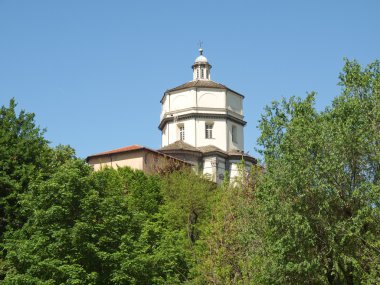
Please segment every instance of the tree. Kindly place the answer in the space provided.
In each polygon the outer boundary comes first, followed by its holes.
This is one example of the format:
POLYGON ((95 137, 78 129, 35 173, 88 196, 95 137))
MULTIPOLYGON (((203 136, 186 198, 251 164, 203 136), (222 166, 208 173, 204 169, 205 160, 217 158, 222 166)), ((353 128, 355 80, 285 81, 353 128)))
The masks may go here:
POLYGON ((96 274, 87 273, 81 261, 82 256, 78 255, 76 246, 78 242, 86 238, 82 230, 81 235, 77 234, 79 226, 81 200, 88 194, 91 195, 87 180, 90 169, 78 160, 61 166, 58 172, 53 175, 51 179, 36 182, 23 197, 20 202, 23 208, 30 216, 22 228, 6 232, 4 246, 7 251, 6 259, 8 268, 4 284, 54 284, 58 283, 73 284, 94 284, 96 274))
POLYGON ((192 271, 194 277, 193 284, 250 284, 255 281, 252 273, 255 265, 252 259, 253 253, 260 245, 260 237, 254 227, 253 220, 257 224, 260 217, 256 215, 256 186, 263 175, 260 166, 252 166, 251 173, 246 173, 245 164, 243 161, 240 168, 241 173, 239 179, 232 184, 224 183, 224 185, 220 186, 210 202, 211 213, 210 217, 201 229, 201 236, 197 243, 197 251, 198 259, 192 271))
POLYGON ((36 180, 20 201, 23 210, 29 214, 29 218, 22 228, 6 233, 4 246, 8 253, 6 258, 7 273, 4 284, 147 284, 151 283, 152 276, 161 275, 146 263, 139 263, 148 252, 141 252, 142 247, 153 247, 157 240, 144 240, 144 229, 154 213, 158 211, 161 199, 159 181, 157 177, 147 176, 140 171, 134 171, 128 168, 110 169, 94 172, 81 159, 70 159, 60 166, 48 180, 36 180))
POLYGON ((18 210, 18 203, 19 195, 25 192, 30 182, 37 177, 42 169, 48 169, 49 162, 47 159, 49 151, 48 143, 43 136, 44 132, 35 125, 34 118, 34 114, 21 111, 18 115, 16 112, 16 104, 14 99, 10 100, 9 107, 2 106, 0 110, 0 212, 0 237, 3 235, 7 227, 18 228, 25 222, 25 218, 21 216, 18 210))
POLYGON ((262 117, 260 127, 262 133, 259 140, 266 163, 266 175, 258 193, 259 205, 258 210, 267 223, 261 227, 265 235, 263 252, 258 251, 255 257, 266 270, 257 269, 257 281, 264 284, 303 283, 354 284, 358 283, 371 284, 380 283, 379 258, 380 249, 379 206, 380 196, 378 179, 380 158, 379 137, 380 111, 380 63, 375 62, 362 69, 356 61, 347 61, 340 77, 340 84, 343 88, 342 94, 335 99, 331 107, 320 113, 314 109, 315 94, 311 93, 303 100, 294 98, 273 103, 262 117))
POLYGON ((36 125, 34 119, 34 114, 22 111, 17 114, 15 100, 11 99, 8 107, 2 106, 0 110, 0 280, 3 280, 5 274, 2 260, 7 253, 2 246, 3 239, 5 232, 20 228, 26 222, 27 218, 19 202, 22 196, 27 190, 32 181, 41 176, 52 171, 50 167, 51 162, 50 158, 53 151, 48 145, 48 141, 43 137, 44 131, 39 129, 36 125))

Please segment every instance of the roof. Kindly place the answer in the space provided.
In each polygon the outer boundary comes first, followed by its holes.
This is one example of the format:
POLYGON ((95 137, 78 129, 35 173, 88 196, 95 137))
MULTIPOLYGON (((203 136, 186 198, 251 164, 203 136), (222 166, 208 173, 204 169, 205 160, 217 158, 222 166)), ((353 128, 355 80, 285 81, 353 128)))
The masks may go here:
POLYGON ((206 145, 208 146, 203 146, 198 148, 198 149, 203 152, 201 153, 206 153, 217 152, 227 155, 227 153, 221 149, 213 145, 206 145))
POLYGON ((247 161, 249 161, 253 163, 257 163, 257 160, 253 157, 251 156, 247 153, 237 150, 231 150, 233 151, 229 151, 228 154, 231 157, 235 157, 239 159, 243 159, 247 161))
POLYGON ((183 84, 173 88, 169 89, 164 93, 166 93, 174 91, 181 90, 189 88, 193 88, 197 87, 204 88, 208 88, 225 89, 235 93, 243 97, 244 99, 244 96, 237 92, 231 89, 226 86, 219 83, 215 82, 211 80, 195 80, 183 84))
POLYGON ((112 150, 99 153, 88 156, 88 158, 91 157, 101 156, 106 155, 120 153, 131 151, 144 149, 145 147, 138 145, 133 145, 129 146, 112 150))
POLYGON ((174 159, 182 162, 183 163, 189 164, 189 163, 185 161, 158 151, 142 146, 138 145, 133 145, 125 147, 103 152, 97 154, 91 155, 86 158, 87 163, 89 159, 95 157, 112 155, 113 154, 118 154, 122 153, 135 151, 140 150, 146 150, 153 153, 166 157, 170 159, 174 159))
POLYGON ((158 151, 162 151, 179 150, 184 150, 188 151, 201 152, 199 149, 189 144, 188 144, 181 140, 179 140, 177 141, 159 149, 158 151))
POLYGON ((226 157, 231 157, 229 158, 235 157, 239 159, 244 159, 251 162, 256 163, 256 159, 249 155, 249 154, 242 151, 236 150, 229 151, 227 152, 213 145, 202 146, 200 147, 195 147, 180 140, 177 141, 166 146, 158 150, 159 152, 164 151, 162 152, 169 151, 189 151, 196 152, 204 154, 207 154, 217 152, 221 154, 226 157))

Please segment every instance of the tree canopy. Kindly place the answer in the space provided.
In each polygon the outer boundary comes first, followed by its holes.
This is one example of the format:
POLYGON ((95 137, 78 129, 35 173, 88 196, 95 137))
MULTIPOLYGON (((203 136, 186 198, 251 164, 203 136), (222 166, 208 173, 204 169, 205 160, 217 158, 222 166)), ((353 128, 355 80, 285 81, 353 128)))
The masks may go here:
POLYGON ((376 61, 363 69, 356 61, 346 61, 339 83, 342 87, 342 94, 334 99, 332 105, 322 112, 317 112, 314 106, 316 96, 313 92, 304 99, 294 98, 273 103, 262 117, 260 127, 262 134, 259 140, 266 163, 266 174, 260 190, 260 211, 267 219, 265 241, 266 255, 260 257, 265 260, 266 272, 259 276, 264 283, 288 283, 371 284, 380 283, 379 269, 380 203, 379 181, 380 151, 379 145, 380 103, 380 64, 376 61))

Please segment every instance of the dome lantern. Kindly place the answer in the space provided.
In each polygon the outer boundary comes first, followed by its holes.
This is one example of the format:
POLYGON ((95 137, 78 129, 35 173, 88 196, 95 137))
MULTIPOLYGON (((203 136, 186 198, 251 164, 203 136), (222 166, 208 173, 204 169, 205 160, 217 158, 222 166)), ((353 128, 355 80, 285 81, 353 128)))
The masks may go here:
POLYGON ((194 64, 192 65, 193 73, 193 81, 200 80, 210 80, 210 71, 212 66, 209 64, 207 59, 203 54, 203 50, 201 47, 199 50, 200 55, 196 58, 194 64))

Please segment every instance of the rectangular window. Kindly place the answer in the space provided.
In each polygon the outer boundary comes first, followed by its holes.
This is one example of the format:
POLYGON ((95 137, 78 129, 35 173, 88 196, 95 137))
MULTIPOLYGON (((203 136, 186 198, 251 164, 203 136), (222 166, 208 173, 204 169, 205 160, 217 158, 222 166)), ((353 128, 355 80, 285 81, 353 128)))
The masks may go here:
POLYGON ((207 139, 211 139, 214 137, 212 136, 213 124, 211 123, 206 123, 205 126, 205 138, 207 139))
POLYGON ((232 126, 232 142, 237 143, 237 128, 236 126, 232 126))
POLYGON ((183 141, 185 140, 185 130, 184 125, 180 125, 178 126, 179 134, 179 139, 183 141))
POLYGON ((201 79, 205 78, 204 77, 204 70, 205 69, 201 68, 201 79))

